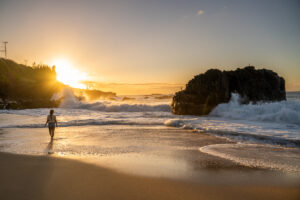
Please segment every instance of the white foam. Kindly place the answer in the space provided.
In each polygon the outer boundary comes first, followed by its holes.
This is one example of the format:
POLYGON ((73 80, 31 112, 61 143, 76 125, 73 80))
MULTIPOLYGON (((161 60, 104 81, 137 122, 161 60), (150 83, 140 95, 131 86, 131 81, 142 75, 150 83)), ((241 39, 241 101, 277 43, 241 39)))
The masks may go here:
POLYGON ((232 97, 229 103, 223 104, 219 104, 210 114, 210 116, 220 117, 228 119, 236 119, 241 120, 239 119, 254 121, 259 121, 272 122, 292 124, 300 125, 300 102, 294 101, 284 101, 268 103, 262 103, 262 102, 255 104, 252 103, 248 104, 240 104, 239 101, 240 96, 236 94, 232 94, 232 97))
POLYGON ((250 144, 216 144, 214 145, 210 145, 202 147, 199 150, 202 152, 206 153, 226 159, 233 161, 246 166, 252 167, 256 167, 287 171, 288 172, 293 172, 300 173, 300 148, 286 148, 275 146, 266 145, 250 144))
POLYGON ((118 101, 100 100, 102 101, 81 101, 75 96, 73 92, 69 90, 65 90, 63 95, 64 97, 63 101, 61 103, 60 107, 63 108, 84 109, 107 112, 156 112, 160 111, 165 112, 171 112, 171 109, 169 103, 147 103, 149 104, 141 103, 126 103, 118 101))
MULTIPOLYGON (((205 131, 217 135, 244 141, 257 142, 257 141, 270 144, 278 144, 292 146, 300 146, 300 136, 299 113, 300 102, 293 101, 240 105, 238 95, 233 94, 230 102, 226 104, 220 104, 209 116, 184 116, 174 115, 170 112, 171 108, 167 102, 156 101, 152 100, 147 103, 139 103, 145 98, 142 96, 135 98, 139 100, 124 103, 120 100, 114 101, 100 101, 92 102, 78 100, 72 92, 66 90, 64 99, 60 108, 55 109, 55 113, 58 117, 59 122, 59 126, 67 127, 72 126, 86 126, 90 125, 94 126, 111 125, 146 125, 153 126, 162 125, 200 131, 205 131)), ((0 110, 0 128, 26 127, 31 128, 38 128, 44 125, 49 109, 28 109, 24 110, 0 110)))
POLYGON ((280 144, 294 146, 300 146, 300 101, 287 101, 268 103, 264 103, 241 105, 240 103, 240 97, 236 94, 232 94, 232 98, 229 103, 218 105, 208 116, 196 117, 182 117, 182 116, 164 121, 166 126, 178 127, 186 129, 191 129, 199 131, 207 131, 214 134, 224 136, 241 140, 256 141, 272 144, 280 144))

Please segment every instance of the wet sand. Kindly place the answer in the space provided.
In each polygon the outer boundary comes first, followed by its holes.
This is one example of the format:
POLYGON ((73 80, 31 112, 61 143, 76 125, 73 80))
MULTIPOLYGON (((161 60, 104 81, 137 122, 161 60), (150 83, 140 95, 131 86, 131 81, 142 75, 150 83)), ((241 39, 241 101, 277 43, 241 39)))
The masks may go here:
MULTIPOLYGON (((203 184, 160 178, 153 178, 140 176, 136 176, 119 173, 112 170, 84 163, 78 161, 47 156, 29 156, 0 153, 0 199, 61 199, 66 200, 70 199, 74 200, 79 199, 143 199, 238 199, 299 199, 300 195, 300 189, 299 185, 292 185, 286 186, 282 185, 262 184, 258 182, 255 184, 236 184, 232 185, 224 184, 211 184, 207 185, 203 184)), ((233 172, 239 174, 248 169, 234 169, 233 172)))
POLYGON ((244 166, 235 162, 198 151, 200 147, 213 144, 226 144, 235 143, 226 139, 203 133, 200 134, 178 129, 160 128, 151 129, 134 127, 123 129, 124 127, 111 128, 110 126, 104 126, 100 128, 96 127, 87 127, 77 128, 78 134, 74 129, 62 128, 58 129, 56 138, 50 146, 44 129, 9 129, 2 139, 4 143, 2 148, 8 151, 16 149, 15 153, 29 153, 36 152, 44 154, 34 156, 4 153, 0 153, 0 199, 26 199, 30 200, 39 199, 77 200, 88 199, 128 199, 132 200, 151 199, 198 199, 300 199, 300 181, 299 176, 287 175, 281 172, 244 166), (97 153, 95 160, 91 159, 90 155, 86 153, 69 160, 68 152, 74 152, 76 149, 78 153, 92 150, 97 153), (5 140, 14 141, 18 137, 18 142, 6 145, 5 140), (94 135, 85 135, 94 132, 99 131, 94 135), (143 138, 138 134, 143 130, 143 138), (68 156, 60 156, 60 152, 68 156), (53 153, 48 155, 50 149, 53 153), (19 139, 24 136, 24 140, 19 139))

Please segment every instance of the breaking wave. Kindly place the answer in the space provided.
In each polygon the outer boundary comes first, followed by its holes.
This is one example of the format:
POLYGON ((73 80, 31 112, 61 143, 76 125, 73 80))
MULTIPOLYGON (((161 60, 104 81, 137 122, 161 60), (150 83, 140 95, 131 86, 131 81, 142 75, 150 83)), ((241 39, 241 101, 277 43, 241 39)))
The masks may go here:
POLYGON ((232 97, 229 103, 223 104, 219 104, 210 114, 210 116, 219 117, 229 119, 243 120, 258 121, 271 122, 293 124, 300 125, 300 102, 294 101, 284 101, 268 103, 262 103, 252 104, 254 103, 246 104, 239 104, 239 98, 240 98, 238 94, 232 94, 232 97))
POLYGON ((78 102, 70 104, 66 104, 61 106, 63 108, 84 109, 92 110, 96 111, 113 112, 159 112, 157 111, 164 112, 171 112, 171 107, 167 104, 152 104, 154 105, 146 104, 137 104, 117 103, 113 103, 108 101, 98 102, 89 103, 87 102, 82 102, 78 101, 78 102))
POLYGON ((180 117, 167 120, 163 123, 167 126, 175 127, 192 130, 200 132, 205 131, 218 136, 223 136, 244 141, 250 141, 290 146, 300 146, 300 101, 286 101, 267 103, 259 103, 255 104, 251 103, 246 105, 240 103, 240 97, 236 94, 232 94, 232 97, 229 103, 218 105, 208 116, 184 118, 180 117))
MULTIPOLYGON (((122 125, 168 126, 191 130, 198 132, 206 132, 227 138, 253 142, 258 141, 265 143, 293 146, 300 146, 300 101, 289 100, 280 102, 264 103, 241 105, 237 94, 233 94, 229 103, 218 105, 208 116, 182 116, 172 114, 170 106, 168 102, 152 101, 148 103, 143 103, 139 100, 130 102, 126 102, 118 100, 112 101, 105 100, 92 102, 80 101, 71 91, 66 91, 60 107, 54 110, 58 118, 60 127, 85 126, 122 125)), ((44 118, 48 113, 49 109, 29 109, 27 110, 5 110, 1 111, 0 128, 39 128, 43 127, 44 118), (28 116, 24 118, 24 115, 28 116)))
POLYGON ((155 103, 151 104, 135 103, 126 103, 118 101, 110 101, 106 100, 98 101, 91 101, 89 102, 85 101, 81 101, 74 95, 72 91, 68 90, 65 90, 63 95, 64 97, 63 101, 61 103, 60 107, 63 108, 81 109, 85 109, 97 111, 110 112, 164 112, 171 112, 171 108, 169 104, 167 103, 155 103))

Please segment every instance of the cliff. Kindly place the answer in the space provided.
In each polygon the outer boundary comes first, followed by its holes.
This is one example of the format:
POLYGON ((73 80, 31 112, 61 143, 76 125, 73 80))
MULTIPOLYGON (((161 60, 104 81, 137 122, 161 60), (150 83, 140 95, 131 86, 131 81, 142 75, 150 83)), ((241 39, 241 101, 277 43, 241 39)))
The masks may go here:
POLYGON ((56 107, 59 105, 59 101, 51 101, 52 95, 58 91, 62 86, 60 82, 56 81, 56 74, 55 70, 45 65, 38 65, 31 67, 25 65, 19 64, 11 60, 0 58, 0 95, 1 103, 0 108, 10 108, 14 109, 21 108, 27 108, 50 107, 56 107))
MULTIPOLYGON (((19 64, 11 60, 0 58, 0 109, 14 109, 37 108, 43 108, 58 107, 63 97, 56 100, 52 99, 53 95, 59 93, 63 88, 70 87, 56 80, 56 74, 55 67, 50 68, 49 66, 45 65, 26 66, 26 65, 19 64)), ((104 92, 97 90, 86 90, 82 89, 70 88, 75 92, 79 94, 79 97, 86 97, 90 100, 94 100, 100 98, 112 98, 116 96, 116 94, 112 92, 104 92)))

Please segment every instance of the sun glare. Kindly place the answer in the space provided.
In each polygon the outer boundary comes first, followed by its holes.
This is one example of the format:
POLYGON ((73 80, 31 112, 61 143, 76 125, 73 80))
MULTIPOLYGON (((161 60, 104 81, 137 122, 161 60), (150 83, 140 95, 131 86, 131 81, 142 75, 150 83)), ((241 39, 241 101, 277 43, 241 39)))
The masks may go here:
POLYGON ((57 60, 54 60, 51 64, 56 66, 57 80, 63 83, 72 87, 77 88, 85 89, 86 87, 85 85, 81 83, 82 81, 86 80, 87 76, 86 73, 81 72, 72 65, 69 61, 61 59, 57 60))

